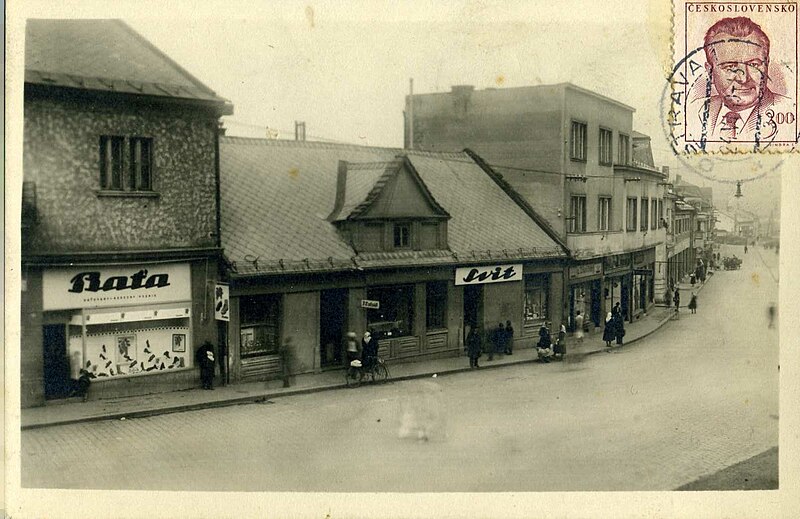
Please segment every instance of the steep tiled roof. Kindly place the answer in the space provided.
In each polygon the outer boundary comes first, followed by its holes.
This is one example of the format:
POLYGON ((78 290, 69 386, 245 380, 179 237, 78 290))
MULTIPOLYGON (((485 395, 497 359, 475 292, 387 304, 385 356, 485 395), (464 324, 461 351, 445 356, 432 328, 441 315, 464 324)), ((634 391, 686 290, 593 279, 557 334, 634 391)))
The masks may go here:
POLYGON ((353 214, 358 212, 368 205, 386 183, 391 175, 400 169, 400 161, 395 160, 388 162, 362 163, 346 163, 348 173, 343 206, 336 220, 345 220, 353 214))
POLYGON ((32 19, 27 21, 25 55, 25 81, 29 83, 89 90, 109 91, 132 94, 200 100, 223 104, 227 102, 181 67, 126 24, 120 20, 54 20, 32 19))
POLYGON ((356 267, 417 265, 510 259, 566 257, 566 253, 466 153, 436 153, 311 142, 277 141, 231 137, 220 137, 221 180, 221 234, 226 256, 240 275, 297 271, 342 270, 356 267), (408 251, 392 253, 366 253, 358 255, 326 218, 333 211, 336 195, 338 162, 344 160, 353 174, 367 173, 376 182, 386 171, 385 165, 405 154, 434 199, 452 217, 448 222, 448 240, 450 251, 408 251), (359 163, 367 164, 359 171, 359 163))

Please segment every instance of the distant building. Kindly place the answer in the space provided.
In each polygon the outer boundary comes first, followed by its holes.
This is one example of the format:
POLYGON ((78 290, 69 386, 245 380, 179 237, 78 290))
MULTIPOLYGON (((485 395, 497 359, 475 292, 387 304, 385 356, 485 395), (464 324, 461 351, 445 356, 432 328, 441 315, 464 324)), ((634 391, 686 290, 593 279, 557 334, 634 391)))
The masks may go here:
POLYGON ((542 218, 479 157, 470 152, 436 153, 301 141, 285 141, 221 137, 222 233, 231 294, 230 351, 233 380, 262 380, 278 376, 280 348, 284 344, 290 352, 292 373, 303 373, 341 367, 346 359, 341 347, 346 333, 370 331, 379 339, 380 355, 390 360, 424 360, 461 354, 467 332, 476 326, 488 343, 498 323, 512 321, 517 345, 532 345, 542 323, 549 322, 556 328, 562 319, 562 297, 568 252, 558 236, 542 224, 542 218))
POLYGON ((587 315, 596 326, 600 326, 606 314, 619 302, 627 319, 637 319, 654 303, 656 277, 664 275, 656 266, 664 253, 665 232, 661 226, 664 210, 665 177, 654 165, 648 136, 633 131, 633 108, 610 98, 568 83, 516 88, 476 90, 469 85, 453 86, 450 92, 413 95, 406 98, 406 147, 421 150, 449 152, 470 148, 479 154, 545 218, 549 227, 565 240, 574 258, 570 268, 565 304, 571 327, 577 312, 587 315))
POLYGON ((221 256, 218 215, 218 122, 221 115, 233 113, 231 105, 167 57, 123 22, 110 20, 29 20, 26 28, 24 110, 22 249, 21 405, 30 406, 69 396, 81 368, 93 377, 91 397, 132 395, 187 388, 197 384, 198 370, 193 368, 194 349, 205 340, 218 344, 220 329, 214 320, 213 289, 221 256))

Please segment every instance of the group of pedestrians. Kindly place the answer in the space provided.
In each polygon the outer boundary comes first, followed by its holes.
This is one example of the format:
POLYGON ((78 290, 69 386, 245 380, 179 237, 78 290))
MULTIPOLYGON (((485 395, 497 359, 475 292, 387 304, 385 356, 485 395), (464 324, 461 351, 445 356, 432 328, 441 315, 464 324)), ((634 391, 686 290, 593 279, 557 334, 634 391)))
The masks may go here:
MULTIPOLYGON (((494 356, 513 355, 514 329, 510 320, 507 320, 505 324, 501 323, 489 334, 487 347, 488 361, 494 360, 494 356)), ((472 326, 468 334, 465 343, 465 350, 469 356, 471 368, 479 368, 478 359, 482 356, 484 341, 477 326, 472 326)))
POLYGON ((611 312, 608 312, 605 321, 603 335, 603 339, 606 343, 606 347, 611 348, 614 341, 615 341, 617 345, 622 345, 625 334, 624 321, 623 313, 619 301, 613 308, 611 312))

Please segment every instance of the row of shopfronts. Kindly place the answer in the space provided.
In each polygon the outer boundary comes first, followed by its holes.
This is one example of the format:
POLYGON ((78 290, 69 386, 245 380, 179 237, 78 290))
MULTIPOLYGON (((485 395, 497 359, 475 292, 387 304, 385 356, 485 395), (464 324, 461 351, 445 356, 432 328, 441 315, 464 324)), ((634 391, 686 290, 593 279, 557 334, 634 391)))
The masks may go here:
POLYGON ((322 273, 281 277, 235 278, 225 283, 207 275, 205 262, 187 262, 42 269, 41 275, 45 394, 49 398, 64 397, 81 368, 92 374, 96 394, 110 396, 169 387, 176 389, 195 385, 194 347, 205 340, 228 347, 218 349, 220 382, 260 380, 278 376, 282 369, 280 350, 286 345, 293 374, 341 367, 344 359, 342 348, 345 333, 369 330, 379 339, 379 355, 391 360, 420 359, 458 355, 471 328, 477 327, 487 341, 496 325, 510 321, 515 329, 515 342, 520 346, 533 344, 543 323, 566 323, 573 329, 576 312, 588 317, 587 325, 601 326, 606 315, 618 302, 627 320, 635 320, 653 304, 654 248, 568 265, 558 261, 535 261, 383 271, 322 273))
POLYGON ((230 378, 239 381, 268 378, 279 374, 282 344, 287 347, 292 372, 308 372, 341 367, 345 359, 343 344, 345 335, 351 331, 360 335, 368 329, 378 340, 380 356, 390 360, 419 360, 457 355, 463 348, 465 336, 474 327, 488 340, 498 324, 510 321, 516 330, 515 338, 520 344, 532 341, 542 323, 561 319, 564 266, 562 262, 523 261, 518 263, 465 266, 452 265, 420 269, 332 273, 283 279, 232 279, 230 286, 231 313, 230 328, 230 378), (491 273, 510 273, 493 280, 491 273))
POLYGON ((568 294, 569 310, 569 331, 575 331, 575 318, 578 313, 584 317, 584 329, 590 326, 599 327, 603 325, 606 316, 618 303, 625 320, 633 321, 645 314, 655 302, 654 288, 655 284, 656 260, 655 248, 599 258, 570 265, 569 270, 568 294))

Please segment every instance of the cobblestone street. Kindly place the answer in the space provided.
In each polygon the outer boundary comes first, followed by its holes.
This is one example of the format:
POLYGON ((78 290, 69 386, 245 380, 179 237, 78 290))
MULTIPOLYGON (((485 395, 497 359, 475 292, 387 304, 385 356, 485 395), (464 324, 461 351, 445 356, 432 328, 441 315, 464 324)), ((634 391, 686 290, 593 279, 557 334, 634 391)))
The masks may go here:
POLYGON ((778 331, 767 327, 767 304, 777 298, 777 255, 754 247, 743 259, 741 271, 718 271, 701 293, 697 315, 682 308, 680 318, 632 347, 592 356, 580 364, 528 364, 448 376, 281 398, 270 402, 128 420, 77 424, 22 431, 22 484, 27 487, 125 489, 283 491, 447 491, 670 490, 778 445, 778 331), (430 441, 418 441, 415 426, 424 425, 430 441))

